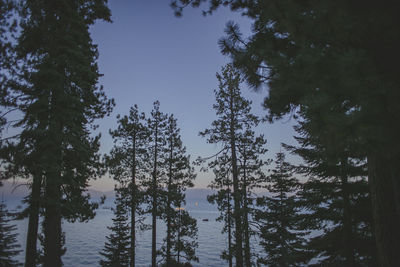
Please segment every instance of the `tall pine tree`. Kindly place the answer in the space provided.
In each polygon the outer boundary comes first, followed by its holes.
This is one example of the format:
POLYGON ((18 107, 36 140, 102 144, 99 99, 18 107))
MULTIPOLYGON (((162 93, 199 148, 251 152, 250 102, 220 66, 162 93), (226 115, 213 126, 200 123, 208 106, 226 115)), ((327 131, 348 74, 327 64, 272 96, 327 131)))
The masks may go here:
POLYGON ((241 96, 240 89, 241 78, 239 72, 231 65, 229 64, 222 68, 221 74, 217 73, 217 77, 219 84, 219 89, 215 90, 216 102, 213 107, 216 110, 217 120, 212 122, 212 128, 206 130, 200 133, 201 136, 208 137, 207 142, 213 144, 221 144, 221 150, 219 153, 229 151, 230 165, 230 169, 232 174, 233 198, 233 216, 235 228, 235 252, 236 264, 243 267, 243 258, 244 254, 243 245, 243 201, 243 183, 240 182, 240 165, 239 152, 240 142, 247 125, 256 125, 258 120, 251 112, 251 102, 245 99, 241 96))
POLYGON ((195 255, 195 249, 197 246, 197 229, 196 220, 190 217, 188 213, 181 208, 185 203, 185 190, 190 187, 193 187, 193 181, 195 178, 194 170, 190 163, 190 158, 186 153, 186 149, 183 145, 179 132, 181 132, 177 125, 177 121, 172 114, 168 118, 166 130, 166 176, 167 176, 165 197, 166 203, 163 216, 166 222, 167 230, 167 235, 165 239, 165 246, 163 249, 165 256, 166 266, 175 266, 180 263, 183 256, 188 263, 193 260, 198 261, 198 259, 195 255))
POLYGON ((157 250, 156 246, 157 228, 157 220, 160 216, 162 211, 162 207, 163 187, 165 186, 166 178, 165 161, 166 163, 166 146, 165 133, 167 125, 167 115, 160 111, 160 103, 156 101, 153 106, 150 117, 147 120, 147 127, 150 133, 149 162, 151 170, 151 175, 145 184, 147 185, 147 190, 146 194, 149 200, 149 207, 152 219, 152 255, 151 253, 152 261, 152 267, 157 267, 157 250))
POLYGON ((109 132, 114 140, 115 145, 111 152, 109 157, 105 158, 111 174, 116 181, 125 187, 119 190, 121 195, 126 201, 131 216, 130 221, 131 228, 130 231, 131 248, 130 255, 130 266, 134 267, 136 254, 135 250, 136 242, 136 222, 143 223, 143 209, 140 207, 143 202, 143 190, 141 186, 146 174, 148 157, 147 149, 149 138, 149 133, 145 125, 145 114, 139 112, 137 104, 129 110, 129 116, 118 117, 118 129, 109 132))
POLYGON ((240 179, 242 191, 242 201, 243 209, 242 207, 243 225, 244 255, 244 266, 249 267, 255 264, 251 257, 255 254, 251 249, 251 236, 255 236, 254 227, 254 212, 255 210, 253 200, 255 198, 254 189, 259 188, 264 181, 264 172, 263 168, 271 161, 262 159, 267 151, 266 146, 266 141, 263 135, 255 136, 254 128, 259 124, 259 120, 255 115, 252 119, 247 121, 245 124, 244 130, 240 137, 238 146, 239 156, 239 161, 240 179))
POLYGON ((98 56, 97 48, 92 42, 88 29, 97 19, 109 20, 110 14, 105 1, 32 1, 21 1, 22 9, 21 33, 17 45, 17 56, 23 63, 19 83, 14 84, 13 93, 20 96, 16 104, 24 118, 13 125, 24 130, 11 144, 9 159, 19 171, 22 167, 32 180, 32 188, 30 200, 26 266, 34 266, 38 224, 38 209, 39 203, 44 209, 43 229, 44 233, 44 266, 61 267, 62 243, 63 238, 61 227, 62 218, 72 221, 78 219, 84 221, 93 217, 97 204, 89 202, 90 197, 85 193, 88 179, 98 176, 100 167, 98 153, 100 136, 91 137, 94 120, 108 114, 114 104, 105 97, 103 90, 97 86, 99 75, 96 60, 98 56))

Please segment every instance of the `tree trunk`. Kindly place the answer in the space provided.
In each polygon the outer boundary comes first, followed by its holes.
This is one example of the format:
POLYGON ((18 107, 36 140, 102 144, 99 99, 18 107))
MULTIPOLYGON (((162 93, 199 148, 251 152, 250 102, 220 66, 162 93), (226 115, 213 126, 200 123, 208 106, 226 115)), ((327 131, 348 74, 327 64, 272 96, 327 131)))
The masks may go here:
MULTIPOLYGON (((250 233, 248 217, 248 212, 249 214, 248 207, 247 187, 247 183, 246 162, 246 155, 243 161, 243 191, 242 196, 243 194, 243 218, 244 238, 244 250, 245 266, 247 267, 251 267, 251 262, 250 243, 250 233)), ((246 151, 244 151, 245 155, 246 151)))
POLYGON ((60 178, 56 175, 48 175, 46 178, 46 190, 45 206, 44 231, 45 240, 44 241, 44 267, 62 267, 61 255, 62 257, 62 243, 61 238, 62 234, 61 227, 61 221, 60 198, 60 186, 58 181, 60 178))
POLYGON ((248 218, 248 208, 247 197, 245 194, 244 205, 244 220, 243 224, 244 232, 244 243, 245 249, 244 247, 245 265, 247 267, 251 267, 251 262, 250 243, 250 232, 248 218))
POLYGON ((172 136, 170 139, 170 156, 168 180, 167 205, 166 209, 167 215, 167 227, 166 248, 166 263, 168 267, 172 266, 171 257, 171 201, 172 203, 171 198, 172 191, 171 193, 172 185, 172 163, 173 151, 173 147, 172 136))
POLYGON ((242 231, 241 216, 240 201, 240 197, 241 193, 239 188, 238 173, 237 161, 236 148, 236 140, 234 124, 235 126, 235 120, 233 110, 234 110, 233 103, 233 96, 231 96, 230 105, 231 116, 230 117, 230 139, 231 153, 232 171, 233 185, 234 193, 233 191, 234 201, 234 210, 235 230, 236 248, 235 246, 236 266, 239 267, 243 267, 242 238, 242 231))
POLYGON ((32 188, 29 211, 29 217, 27 239, 26 248, 25 263, 24 267, 36 267, 37 249, 37 241, 39 221, 39 217, 41 185, 41 176, 37 175, 34 175, 33 178, 32 188))
POLYGON ((136 215, 136 200, 137 196, 136 177, 136 133, 133 137, 133 153, 132 158, 133 156, 132 169, 132 177, 131 202, 132 200, 131 207, 131 254, 130 265, 131 267, 135 267, 135 256, 136 234, 136 215))
POLYGON ((131 267, 135 267, 135 253, 136 233, 135 229, 136 225, 136 213, 136 204, 135 200, 132 200, 131 215, 131 256, 130 265, 131 267))
POLYGON ((44 233, 44 260, 43 267, 62 267, 62 262, 61 258, 62 254, 61 203, 61 189, 62 179, 61 175, 62 159, 62 153, 61 149, 62 143, 63 123, 61 119, 57 117, 57 105, 61 105, 58 101, 58 91, 54 90, 50 95, 49 108, 50 113, 48 134, 47 139, 48 147, 43 151, 47 156, 47 162, 43 162, 45 173, 45 200, 44 204, 45 210, 45 216, 43 225, 44 233))
POLYGON ((382 153, 373 152, 368 155, 368 175, 371 194, 371 199, 377 249, 377 253, 379 266, 384 267, 398 266, 400 259, 400 255, 399 251, 400 245, 400 226, 399 197, 399 186, 398 181, 400 174, 399 167, 399 163, 396 159, 382 153))
POLYGON ((228 232, 228 257, 229 267, 231 267, 233 266, 232 259, 232 238, 231 219, 231 202, 230 189, 228 186, 228 203, 227 214, 228 232))
POLYGON ((177 262, 179 265, 180 261, 180 253, 181 249, 180 245, 181 241, 181 226, 182 228, 181 222, 182 224, 181 215, 181 210, 179 210, 179 226, 178 235, 177 239, 178 239, 179 248, 177 252, 177 262))
POLYGON ((154 160, 154 164, 152 190, 152 267, 156 267, 157 263, 156 262, 157 255, 156 246, 156 228, 157 206, 157 173, 158 141, 158 127, 156 124, 155 131, 155 137, 154 160))

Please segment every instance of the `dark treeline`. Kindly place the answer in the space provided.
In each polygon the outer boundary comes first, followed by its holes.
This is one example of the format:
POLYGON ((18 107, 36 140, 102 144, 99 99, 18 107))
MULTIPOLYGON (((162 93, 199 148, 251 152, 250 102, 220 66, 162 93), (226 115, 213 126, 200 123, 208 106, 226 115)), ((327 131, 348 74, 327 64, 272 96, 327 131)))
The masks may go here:
MULTIPOLYGON (((196 162, 213 171, 214 179, 209 186, 217 191, 207 199, 217 205, 227 240, 227 248, 221 248, 221 256, 229 266, 248 267, 257 265, 278 266, 397 266, 400 261, 400 200, 399 127, 394 127, 400 120, 398 61, 400 40, 398 8, 395 2, 357 1, 299 1, 267 0, 262 1, 178 0, 170 3, 177 16, 181 16, 184 8, 209 3, 203 14, 210 15, 223 5, 253 21, 251 36, 244 38, 234 22, 227 23, 226 36, 219 41, 222 52, 233 60, 217 74, 218 84, 214 106, 216 117, 209 128, 199 134, 221 149, 215 154, 196 162), (277 153, 275 161, 267 160, 266 137, 255 133, 263 119, 272 122, 288 116, 296 120, 296 145, 282 145, 286 151, 302 159, 302 164, 294 166, 287 162, 283 152, 277 153), (267 115, 262 119, 251 113, 251 103, 242 96, 240 88, 243 81, 255 89, 267 87, 269 92, 263 103, 267 115)), ((199 261, 196 255, 197 223, 184 208, 186 189, 193 186, 195 173, 180 136, 176 118, 161 111, 159 102, 155 102, 150 114, 141 113, 136 105, 130 109, 129 114, 117 117, 118 128, 109 131, 116 144, 103 162, 99 153, 100 135, 94 135, 97 125, 95 121, 109 115, 114 107, 114 101, 108 98, 99 84, 98 51, 89 34, 89 27, 99 20, 111 22, 106 0, 0 0, 0 145, 1 179, 24 178, 31 191, 24 200, 26 209, 18 214, 10 214, 2 202, 0 206, 0 266, 19 266, 13 257, 20 252, 12 223, 12 218, 28 220, 24 266, 60 267, 66 249, 62 221, 88 221, 94 217, 99 204, 91 200, 87 190, 89 180, 103 176, 107 171, 117 183, 114 216, 102 255, 101 266, 135 266, 137 231, 152 230, 152 266, 186 266, 199 261), (162 247, 156 247, 157 223, 161 220, 167 227, 162 247), (17 134, 2 135, 8 128, 13 128, 17 134)))

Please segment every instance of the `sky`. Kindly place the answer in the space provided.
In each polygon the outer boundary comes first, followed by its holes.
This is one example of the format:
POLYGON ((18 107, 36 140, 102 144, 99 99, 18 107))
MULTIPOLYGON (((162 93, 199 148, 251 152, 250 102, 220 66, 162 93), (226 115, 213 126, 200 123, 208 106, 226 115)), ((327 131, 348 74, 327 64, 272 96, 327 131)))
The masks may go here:
MULTIPOLYGON (((224 34, 225 25, 229 21, 238 22, 244 35, 250 35, 251 21, 226 9, 220 9, 214 15, 205 17, 201 13, 201 8, 188 8, 184 10, 183 17, 177 19, 169 5, 169 0, 110 0, 109 4, 112 14, 113 23, 97 22, 90 30, 93 41, 98 45, 99 55, 98 63, 100 71, 104 76, 99 80, 109 98, 115 98, 116 106, 110 116, 98 122, 101 135, 101 153, 107 153, 111 150, 113 143, 108 131, 117 127, 116 114, 126 115, 134 104, 138 105, 140 110, 149 114, 155 101, 160 100, 162 112, 175 115, 178 120, 178 125, 181 129, 182 140, 193 160, 200 156, 203 157, 211 155, 217 151, 218 147, 206 143, 206 139, 199 136, 199 132, 209 127, 216 117, 212 106, 215 101, 214 91, 218 84, 215 74, 226 64, 230 62, 230 58, 221 54, 218 41, 224 34)), ((273 158, 275 153, 279 152, 281 142, 294 144, 293 120, 286 119, 272 124, 264 124, 258 127, 257 132, 264 135, 268 141, 266 158, 273 158)), ((267 93, 267 87, 257 92, 242 84, 243 96, 253 101, 252 110, 257 116, 265 116, 266 112, 260 105, 267 93)), ((114 181, 107 176, 90 183, 92 189, 102 191, 113 190, 114 181)), ((206 188, 213 178, 211 173, 198 173, 194 188, 206 188)))

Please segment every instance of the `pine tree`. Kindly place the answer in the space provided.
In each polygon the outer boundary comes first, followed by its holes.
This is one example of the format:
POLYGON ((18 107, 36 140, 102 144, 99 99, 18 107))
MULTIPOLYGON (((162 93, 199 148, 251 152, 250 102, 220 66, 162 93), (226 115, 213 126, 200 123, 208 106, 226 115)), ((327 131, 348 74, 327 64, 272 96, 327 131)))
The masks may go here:
POLYGON ((58 267, 62 265, 61 257, 63 252, 61 222, 62 218, 71 221, 79 220, 85 221, 93 217, 97 204, 89 202, 90 196, 85 192, 89 178, 98 177, 100 167, 98 151, 100 136, 91 137, 91 129, 95 128, 93 121, 106 115, 112 110, 113 102, 106 98, 102 89, 97 87, 99 75, 96 60, 98 56, 97 48, 92 42, 87 28, 98 19, 109 20, 110 14, 105 1, 33 1, 27 0, 22 2, 22 14, 21 31, 17 45, 17 55, 21 62, 22 70, 17 82, 12 89, 14 94, 20 96, 15 104, 22 113, 22 119, 12 126, 23 129, 20 135, 10 142, 10 154, 8 158, 14 169, 18 171, 23 170, 33 180, 29 213, 30 219, 28 233, 26 266, 34 266, 38 224, 38 204, 44 208, 44 267, 58 267), (39 192, 44 192, 43 198, 39 192))
POLYGON ((113 226, 107 228, 113 232, 107 237, 107 241, 103 250, 100 254, 105 258, 100 261, 100 266, 105 267, 126 267, 130 266, 131 258, 131 251, 130 247, 131 241, 129 221, 128 216, 128 212, 126 200, 123 195, 120 191, 120 187, 115 189, 116 195, 116 201, 115 199, 116 206, 114 210, 113 226))
POLYGON ((167 191, 165 193, 166 203, 163 216, 166 222, 167 230, 167 235, 164 240, 166 244, 161 250, 165 256, 166 266, 175 266, 180 263, 183 256, 187 262, 193 261, 199 261, 195 254, 195 249, 197 246, 197 223, 187 212, 182 210, 185 203, 185 195, 184 191, 189 187, 193 187, 193 181, 195 178, 194 169, 190 165, 190 158, 186 153, 186 149, 183 145, 179 134, 180 130, 177 125, 177 121, 172 114, 168 118, 166 129, 166 161, 167 175, 166 187, 167 191), (187 239, 195 239, 191 241, 187 239))
POLYGON ((157 219, 161 214, 161 207, 163 194, 162 189, 165 185, 166 173, 165 167, 166 155, 166 147, 165 133, 167 125, 167 115, 161 112, 159 108, 161 104, 157 101, 153 104, 153 109, 150 116, 147 121, 147 127, 150 133, 149 162, 150 162, 152 171, 150 179, 146 182, 147 188, 146 194, 149 199, 149 207, 152 218, 152 267, 156 267, 157 263, 157 257, 156 238, 157 234, 156 229, 157 219))
POLYGON ((337 107, 341 107, 354 117, 341 125, 353 128, 353 140, 361 143, 358 151, 360 159, 368 161, 368 181, 370 188, 379 264, 385 266, 393 266, 400 262, 400 256, 396 248, 400 246, 400 183, 398 178, 400 171, 400 149, 398 139, 400 131, 393 128, 393 123, 400 121, 400 111, 398 103, 400 98, 399 84, 400 80, 396 66, 400 58, 400 32, 396 29, 399 22, 398 6, 395 1, 384 2, 366 1, 362 3, 345 1, 319 1, 315 2, 277 1, 233 1, 180 0, 171 2, 177 14, 181 15, 183 7, 190 5, 197 7, 204 2, 209 2, 209 9, 204 12, 210 14, 222 5, 239 12, 253 21, 252 35, 245 39, 236 24, 229 23, 226 30, 227 36, 220 41, 222 52, 231 56, 236 67, 240 68, 249 83, 255 87, 268 86, 268 94, 263 105, 268 109, 268 116, 271 121, 281 118, 299 108, 308 108, 329 118, 337 107))
MULTIPOLYGON (((352 118, 347 114, 337 111, 334 117, 332 110, 329 127, 322 127, 314 128, 313 123, 309 123, 309 118, 313 114, 303 112, 303 117, 308 116, 300 122, 296 129, 300 136, 296 138, 301 146, 285 146, 293 153, 299 155, 303 158, 305 165, 298 167, 298 173, 309 177, 299 194, 305 213, 304 228, 310 231, 316 231, 320 233, 313 236, 307 246, 316 260, 316 264, 353 266, 362 265, 376 265, 376 251, 372 229, 372 217, 370 196, 366 179, 366 165, 364 161, 357 160, 357 147, 358 143, 352 140, 353 130, 349 127, 341 128, 337 121, 345 121, 352 118), (321 128, 326 130, 321 132, 321 128)), ((312 120, 317 121, 317 117, 312 120)))
POLYGON ((272 174, 267 177, 267 182, 268 196, 257 198, 257 203, 260 208, 256 213, 256 220, 260 223, 259 234, 261 247, 264 249, 265 257, 259 257, 258 262, 270 266, 298 266, 306 263, 308 259, 305 247, 306 240, 304 236, 309 233, 299 231, 299 224, 301 220, 296 198, 296 192, 299 188, 299 183, 297 179, 292 176, 293 170, 289 163, 285 162, 285 155, 281 152, 277 153, 275 162, 276 166, 272 171, 272 174))
POLYGON ((130 255, 130 266, 135 267, 135 258, 136 234, 137 222, 143 224, 143 209, 140 207, 143 202, 143 193, 140 187, 147 170, 146 162, 149 156, 147 152, 147 145, 149 138, 149 133, 144 123, 145 119, 144 113, 139 113, 137 105, 130 109, 129 116, 118 117, 118 128, 110 133, 114 140, 115 145, 106 161, 111 174, 116 181, 125 186, 119 190, 122 196, 126 201, 131 215, 130 221, 131 227, 130 246, 131 250, 130 255))
POLYGON ((376 266, 376 251, 371 227, 372 215, 370 211, 370 202, 367 185, 365 179, 351 179, 345 182, 335 177, 322 179, 317 177, 309 178, 299 196, 304 205, 306 214, 304 216, 303 229, 317 233, 311 237, 307 244, 307 248, 310 252, 310 258, 313 258, 314 264, 309 266, 333 265, 352 266, 376 266))
POLYGON ((18 255, 22 251, 18 250, 20 246, 17 242, 16 238, 18 234, 14 233, 16 230, 16 225, 11 225, 9 217, 10 215, 7 210, 7 209, 5 204, 3 200, 0 204, 0 266, 9 267, 15 266, 19 266, 19 264, 14 257, 18 255))
POLYGON ((258 125, 259 121, 257 117, 253 115, 253 120, 249 120, 246 124, 242 135, 241 135, 238 147, 240 166, 239 165, 242 194, 242 200, 243 210, 242 212, 243 218, 244 261, 246 267, 251 267, 254 263, 252 259, 253 254, 251 250, 251 236, 255 235, 252 225, 255 223, 253 219, 255 210, 253 200, 255 197, 253 191, 255 188, 259 188, 264 181, 264 176, 263 167, 269 164, 270 160, 263 160, 262 158, 267 151, 265 147, 266 141, 263 135, 255 136, 254 128, 258 125))
POLYGON ((251 109, 251 102, 243 98, 240 93, 240 85, 241 81, 240 74, 229 64, 222 68, 222 74, 217 73, 217 77, 219 84, 219 89, 215 90, 216 102, 213 107, 216 110, 217 120, 212 122, 212 128, 201 132, 200 135, 208 138, 207 142, 213 144, 222 144, 221 153, 225 151, 230 151, 229 157, 231 166, 233 191, 233 217, 235 224, 235 252, 236 264, 243 267, 243 241, 242 232, 243 234, 242 197, 243 189, 240 183, 240 169, 238 156, 240 143, 240 139, 245 129, 246 125, 254 125, 257 118, 250 113, 251 109))

